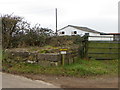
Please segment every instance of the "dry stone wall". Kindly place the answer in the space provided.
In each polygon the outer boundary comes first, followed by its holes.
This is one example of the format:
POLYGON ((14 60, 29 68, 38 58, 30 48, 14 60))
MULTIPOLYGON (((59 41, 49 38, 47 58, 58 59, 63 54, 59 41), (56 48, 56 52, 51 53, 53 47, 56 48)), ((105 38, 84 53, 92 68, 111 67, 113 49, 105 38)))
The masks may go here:
MULTIPOLYGON (((9 59, 13 61, 20 62, 32 63, 36 63, 39 64, 43 66, 56 66, 61 65, 62 57, 60 53, 47 53, 43 54, 39 53, 34 52, 36 53, 26 52, 18 52, 20 51, 17 52, 9 51, 4 52, 7 53, 8 60, 9 59)), ((74 56, 70 54, 66 54, 68 55, 65 55, 65 63, 68 64, 76 62, 74 60, 74 56)))

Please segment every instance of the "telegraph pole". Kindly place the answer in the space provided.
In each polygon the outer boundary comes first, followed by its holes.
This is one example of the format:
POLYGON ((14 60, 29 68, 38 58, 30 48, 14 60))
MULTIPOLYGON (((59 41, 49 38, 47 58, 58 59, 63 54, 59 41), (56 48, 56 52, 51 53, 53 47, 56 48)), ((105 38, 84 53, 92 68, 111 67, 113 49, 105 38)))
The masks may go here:
POLYGON ((55 9, 56 19, 56 37, 57 35, 57 8, 55 9))

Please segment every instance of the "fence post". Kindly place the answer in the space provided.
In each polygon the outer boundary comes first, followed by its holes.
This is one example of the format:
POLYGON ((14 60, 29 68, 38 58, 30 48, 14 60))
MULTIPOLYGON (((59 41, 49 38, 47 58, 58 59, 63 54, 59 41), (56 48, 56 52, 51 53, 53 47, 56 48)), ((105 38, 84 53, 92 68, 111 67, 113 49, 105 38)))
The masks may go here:
POLYGON ((80 58, 87 58, 87 53, 88 55, 87 51, 88 53, 88 41, 89 33, 85 33, 85 34, 82 38, 80 44, 79 52, 80 58))
POLYGON ((64 66, 65 59, 65 55, 63 53, 62 55, 62 66, 64 66))
POLYGON ((62 58, 61 63, 64 67, 65 61, 65 55, 67 54, 67 50, 69 49, 62 48, 61 50, 60 48, 61 60, 62 58))
POLYGON ((78 53, 79 51, 79 54, 80 58, 84 58, 84 41, 83 43, 84 39, 85 38, 82 38, 80 44, 79 49, 78 53))
POLYGON ((84 46, 84 58, 87 58, 88 56, 88 52, 87 54, 88 50, 88 41, 89 33, 85 33, 84 41, 85 39, 84 46))

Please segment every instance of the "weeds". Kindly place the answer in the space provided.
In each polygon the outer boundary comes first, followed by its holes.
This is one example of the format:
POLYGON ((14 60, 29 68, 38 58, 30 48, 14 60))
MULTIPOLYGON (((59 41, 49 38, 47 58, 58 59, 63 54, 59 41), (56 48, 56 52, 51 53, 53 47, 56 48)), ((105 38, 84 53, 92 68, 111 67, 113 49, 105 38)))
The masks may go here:
POLYGON ((13 63, 15 64, 9 63, 5 63, 4 61, 3 66, 4 71, 8 72, 17 73, 24 73, 29 74, 27 73, 36 74, 42 74, 55 75, 70 76, 91 76, 98 75, 113 74, 117 74, 118 70, 118 60, 108 60, 110 61, 106 60, 105 61, 89 60, 81 60, 77 58, 78 62, 73 64, 62 66, 53 67, 53 66, 44 67, 37 64, 19 63, 21 62, 17 63, 13 63))

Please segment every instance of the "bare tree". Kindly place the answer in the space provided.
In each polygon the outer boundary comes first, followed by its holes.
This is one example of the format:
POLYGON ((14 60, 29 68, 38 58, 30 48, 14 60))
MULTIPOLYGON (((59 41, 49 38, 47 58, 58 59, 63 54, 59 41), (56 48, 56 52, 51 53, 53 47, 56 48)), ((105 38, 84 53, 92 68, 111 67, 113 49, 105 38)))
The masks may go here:
POLYGON ((23 18, 18 16, 13 16, 12 14, 10 15, 6 14, 6 15, 1 16, 2 20, 2 40, 3 48, 10 48, 11 46, 11 41, 12 39, 15 34, 19 34, 20 30, 24 31, 22 30, 28 30, 30 28, 30 24, 25 21, 23 21, 23 18))
POLYGON ((40 24, 36 24, 36 25, 31 27, 31 25, 21 17, 17 16, 13 16, 12 14, 10 15, 6 14, 6 15, 1 16, 2 20, 2 43, 3 48, 7 48, 16 47, 19 45, 20 46, 21 44, 21 47, 23 43, 27 45, 36 46, 34 45, 40 46, 44 45, 46 41, 46 38, 52 35, 53 33, 54 32, 50 29, 46 28, 42 28, 41 29, 40 24))

